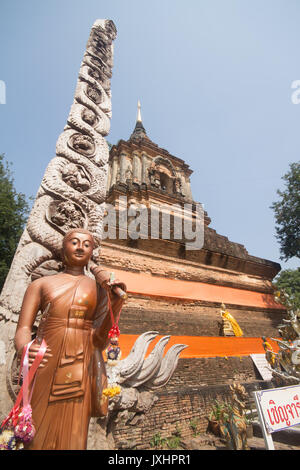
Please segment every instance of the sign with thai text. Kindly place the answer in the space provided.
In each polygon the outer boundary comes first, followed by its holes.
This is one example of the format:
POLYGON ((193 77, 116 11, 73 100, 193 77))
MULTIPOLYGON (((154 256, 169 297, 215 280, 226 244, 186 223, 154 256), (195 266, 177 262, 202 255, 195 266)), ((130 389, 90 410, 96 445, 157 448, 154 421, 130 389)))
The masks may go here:
POLYGON ((264 390, 255 392, 255 394, 263 416, 267 432, 271 433, 293 426, 300 424, 300 385, 296 385, 294 386, 286 387, 264 390))
POLYGON ((251 357, 260 374, 264 381, 265 380, 271 380, 272 378, 272 370, 267 360, 266 359, 265 354, 251 354, 251 357))

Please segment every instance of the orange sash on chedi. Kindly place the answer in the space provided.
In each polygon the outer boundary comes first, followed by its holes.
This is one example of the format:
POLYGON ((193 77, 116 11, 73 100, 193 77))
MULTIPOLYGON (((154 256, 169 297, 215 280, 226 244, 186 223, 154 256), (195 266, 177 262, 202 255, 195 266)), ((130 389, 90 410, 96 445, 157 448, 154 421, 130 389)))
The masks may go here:
MULTIPOLYGON (((181 336, 174 336, 172 335, 165 349, 166 352, 173 344, 185 344, 189 346, 180 353, 180 359, 189 358, 214 357, 248 356, 251 354, 265 354, 262 339, 257 337, 235 337, 181 336)), ((121 347, 123 357, 126 357, 129 353, 138 336, 122 334, 120 337, 120 349, 121 347)), ((148 355, 162 336, 158 336, 150 345, 146 355, 148 355)), ((268 340, 276 353, 279 349, 276 342, 269 339, 268 340)))
MULTIPOLYGON (((247 307, 282 310, 284 307, 276 302, 271 294, 267 294, 248 290, 210 284, 201 282, 170 279, 142 273, 138 273, 114 270, 117 277, 123 279, 127 286, 127 292, 141 295, 165 298, 177 298, 181 300, 210 302, 214 303, 219 302, 228 305, 236 305, 247 307)), ((263 354, 265 353, 262 343, 262 339, 258 337, 223 337, 193 336, 172 336, 166 348, 166 352, 173 344, 179 343, 186 344, 190 347, 181 352, 180 358, 218 357, 241 356, 248 356, 251 354, 263 354)), ((124 358, 128 354, 138 335, 126 335, 122 334, 120 338, 120 345, 124 358)), ((160 335, 151 345, 148 351, 148 355, 161 337, 160 335)), ((278 344, 269 339, 275 352, 278 350, 278 344)))
POLYGON ((282 310, 283 306, 275 302, 273 295, 242 289, 224 286, 220 286, 201 282, 170 279, 141 273, 136 273, 118 270, 114 269, 115 275, 127 285, 127 292, 135 294, 139 294, 148 296, 176 298, 190 300, 201 300, 207 302, 218 302, 228 304, 262 308, 269 308, 282 310))

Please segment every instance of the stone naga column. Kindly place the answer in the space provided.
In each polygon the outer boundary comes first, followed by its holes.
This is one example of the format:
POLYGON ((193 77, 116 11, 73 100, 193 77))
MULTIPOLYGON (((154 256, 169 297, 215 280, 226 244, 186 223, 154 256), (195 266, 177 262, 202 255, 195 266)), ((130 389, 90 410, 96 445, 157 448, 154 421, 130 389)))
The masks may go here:
POLYGON ((107 181, 109 149, 105 139, 110 130, 111 100, 110 79, 112 75, 113 55, 113 41, 117 35, 114 23, 109 20, 97 20, 93 25, 81 65, 74 99, 65 127, 57 142, 56 155, 50 162, 46 170, 25 229, 19 243, 8 275, 0 297, 0 319, 17 321, 25 290, 30 282, 40 276, 55 273, 59 266, 61 244, 63 236, 68 230, 81 227, 92 231, 98 245, 101 238, 107 181))

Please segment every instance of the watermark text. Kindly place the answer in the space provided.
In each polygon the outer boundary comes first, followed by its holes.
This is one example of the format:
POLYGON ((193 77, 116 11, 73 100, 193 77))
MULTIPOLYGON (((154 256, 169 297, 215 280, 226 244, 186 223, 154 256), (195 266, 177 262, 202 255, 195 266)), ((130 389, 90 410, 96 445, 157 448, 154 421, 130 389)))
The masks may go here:
POLYGON ((204 211, 201 203, 189 203, 168 205, 162 204, 163 205, 154 204, 147 206, 143 204, 128 204, 126 196, 121 196, 118 200, 118 207, 111 204, 106 204, 106 211, 103 222, 103 239, 118 239, 125 240, 129 238, 133 240, 141 239, 145 240, 150 239, 154 240, 158 239, 178 241, 185 244, 185 250, 199 250, 203 247, 204 241, 204 211))
POLYGON ((2 80, 0 80, 0 104, 6 104, 6 85, 4 81, 2 80))

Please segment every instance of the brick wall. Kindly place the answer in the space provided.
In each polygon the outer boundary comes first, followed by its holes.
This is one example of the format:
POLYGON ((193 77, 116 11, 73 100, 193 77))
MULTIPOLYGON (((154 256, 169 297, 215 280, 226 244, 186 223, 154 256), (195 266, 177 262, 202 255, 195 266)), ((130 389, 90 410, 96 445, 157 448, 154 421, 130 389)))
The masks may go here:
MULTIPOLYGON (((129 448, 146 449, 150 448, 150 442, 155 434, 160 433, 162 437, 170 437, 179 427, 182 438, 193 436, 192 422, 198 422, 197 432, 205 432, 207 427, 206 417, 210 412, 214 399, 228 399, 230 383, 234 381, 245 384, 249 387, 266 387, 254 365, 250 357, 230 357, 226 359, 221 357, 207 358, 179 359, 178 365, 172 378, 167 385, 157 393, 159 400, 146 415, 135 416, 130 422, 130 409, 128 414, 124 413, 124 420, 120 419, 112 431, 117 448, 129 448)), ((130 248, 111 244, 104 242, 101 251, 102 266, 110 270, 119 269, 150 274, 175 279, 191 280, 267 293, 271 292, 271 275, 262 262, 262 272, 258 273, 256 265, 253 272, 247 270, 245 266, 231 266, 229 262, 244 263, 241 259, 222 260, 220 254, 212 254, 220 257, 216 267, 199 264, 199 260, 174 259, 173 247, 172 242, 165 246, 160 239, 157 254, 151 252, 154 247, 147 247, 139 240, 140 246, 130 248)), ((208 336, 219 336, 221 323, 220 304, 191 301, 180 299, 147 297, 140 295, 130 295, 123 308, 120 320, 121 334, 139 335, 147 331, 157 331, 159 335, 183 336, 208 336)), ((278 327, 285 313, 277 310, 253 308, 231 305, 225 306, 238 322, 246 337, 278 336, 278 327)), ((249 258, 248 266, 252 262, 249 258)))
MULTIPOLYGON (((126 334, 141 334, 147 331, 153 330, 158 332, 163 335, 214 336, 219 336, 221 319, 219 307, 205 306, 198 302, 180 302, 169 299, 167 301, 160 300, 131 298, 129 302, 123 308, 120 320, 120 325, 121 333, 126 334)), ((229 310, 241 327, 245 336, 251 337, 270 336, 278 336, 277 326, 281 323, 283 317, 283 313, 277 312, 248 309, 229 308, 229 310)))
POLYGON ((156 393, 158 400, 149 412, 144 416, 140 417, 140 422, 119 421, 113 433, 117 449, 118 448, 151 449, 150 442, 155 434, 160 433, 162 438, 167 438, 180 431, 181 438, 188 438, 193 436, 194 431, 191 424, 196 423, 198 433, 206 432, 208 424, 207 417, 211 411, 211 406, 215 399, 229 401, 229 384, 235 379, 244 385, 249 393, 255 389, 268 388, 271 383, 258 380, 259 378, 250 358, 243 358, 242 362, 237 358, 231 358, 225 363, 223 359, 211 358, 210 359, 180 360, 177 370, 168 385, 156 393), (191 376, 196 380, 192 385, 191 376), (252 370, 252 375, 247 371, 252 370), (242 380, 246 377, 247 381, 242 380))
POLYGON ((245 382, 251 382, 262 379, 256 368, 251 358, 247 356, 242 357, 229 357, 226 359, 222 357, 206 358, 179 359, 177 367, 172 377, 168 383, 164 388, 164 391, 169 392, 185 388, 189 389, 193 389, 205 386, 211 386, 229 384, 234 381, 245 382))
MULTIPOLYGON (((238 273, 236 265, 234 270, 227 266, 225 267, 223 261, 221 267, 216 267, 205 261, 202 262, 184 259, 172 256, 169 252, 170 248, 163 246, 163 240, 157 240, 159 243, 157 254, 134 246, 130 248, 127 244, 126 240, 117 240, 118 244, 103 242, 101 247, 100 260, 103 267, 109 270, 114 269, 122 269, 135 272, 146 272, 155 276, 166 277, 172 279, 178 279, 203 282, 208 283, 268 293, 273 292, 271 281, 271 277, 265 272, 260 276, 257 270, 251 274, 246 274, 243 269, 238 273)), ((236 258, 237 263, 245 263, 236 258)), ((133 246, 136 241, 131 240, 133 246)), ((222 256, 216 254, 213 256, 222 256)))

